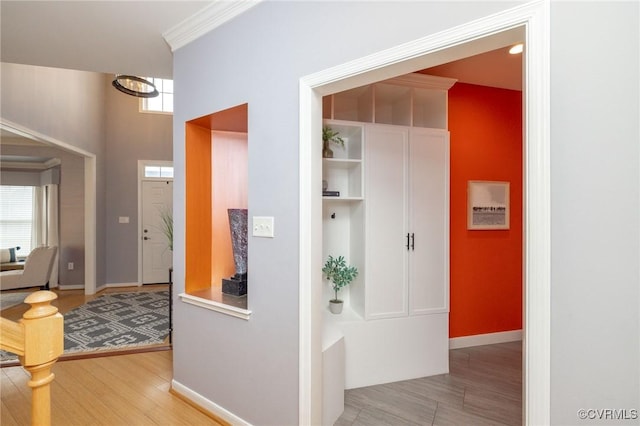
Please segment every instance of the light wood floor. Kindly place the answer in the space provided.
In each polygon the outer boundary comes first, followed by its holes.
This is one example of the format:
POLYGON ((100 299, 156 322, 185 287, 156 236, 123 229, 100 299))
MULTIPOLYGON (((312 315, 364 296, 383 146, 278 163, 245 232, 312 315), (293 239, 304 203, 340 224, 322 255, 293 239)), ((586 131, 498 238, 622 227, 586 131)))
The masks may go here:
POLYGON ((450 350, 450 373, 436 376, 350 390, 345 391, 345 410, 335 426, 391 425, 395 426, 412 425, 462 425, 485 426, 518 425, 522 424, 522 357, 521 342, 508 343, 450 350))
MULTIPOLYGON (((124 355, 70 360, 66 361, 62 357, 53 368, 55 379, 52 385, 52 425, 107 425, 111 426, 128 425, 222 425, 178 397, 169 392, 172 375, 172 351, 164 350, 124 355)), ((31 391, 27 384, 30 376, 21 366, 0 368, 0 425, 30 425, 31 391)), ((166 289, 168 285, 146 285, 142 287, 120 288, 110 288, 92 296, 85 296, 83 290, 54 290, 59 296, 53 303, 63 314, 101 295, 111 293, 151 291, 166 289)), ((30 306, 23 304, 2 311, 0 316, 17 321, 30 306)), ((38 289, 25 291, 25 296, 29 293, 38 289)))
MULTIPOLYGON (((53 369, 55 376, 51 389, 52 401, 52 426, 81 425, 135 426, 154 425, 222 425, 169 392, 172 375, 172 351, 161 351, 127 355, 57 362, 53 369)), ((4 426, 24 426, 30 424, 30 390, 27 385, 29 374, 20 367, 0 368, 1 389, 0 424, 4 426)))

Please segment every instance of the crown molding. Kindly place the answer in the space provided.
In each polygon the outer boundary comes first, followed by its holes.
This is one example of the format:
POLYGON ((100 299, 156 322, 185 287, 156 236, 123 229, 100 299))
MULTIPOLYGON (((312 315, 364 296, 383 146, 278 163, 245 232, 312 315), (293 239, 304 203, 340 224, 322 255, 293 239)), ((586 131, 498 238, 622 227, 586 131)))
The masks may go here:
POLYGON ((14 137, 0 137, 0 146, 10 146, 8 145, 17 146, 47 146, 46 144, 30 139, 18 136, 14 137))
POLYGON ((211 4, 195 14, 179 23, 163 33, 163 37, 170 47, 172 52, 188 44, 214 29, 231 20, 261 2, 263 0, 241 0, 237 1, 221 0, 215 0, 211 4))
POLYGON ((0 162, 0 169, 4 171, 8 171, 31 170, 43 171, 52 168, 61 164, 61 160, 57 158, 52 158, 42 162, 38 161, 6 161, 4 160, 0 162))

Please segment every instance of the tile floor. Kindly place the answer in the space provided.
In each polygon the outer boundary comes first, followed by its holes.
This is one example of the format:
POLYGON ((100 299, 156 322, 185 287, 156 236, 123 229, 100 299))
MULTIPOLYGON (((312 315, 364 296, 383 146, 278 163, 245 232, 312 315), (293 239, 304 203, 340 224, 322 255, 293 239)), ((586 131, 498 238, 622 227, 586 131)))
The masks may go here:
POLYGON ((506 343, 450 350, 450 373, 441 375, 349 390, 345 391, 345 411, 334 425, 338 426, 352 425, 357 426, 450 425, 497 426, 522 424, 522 342, 506 343))

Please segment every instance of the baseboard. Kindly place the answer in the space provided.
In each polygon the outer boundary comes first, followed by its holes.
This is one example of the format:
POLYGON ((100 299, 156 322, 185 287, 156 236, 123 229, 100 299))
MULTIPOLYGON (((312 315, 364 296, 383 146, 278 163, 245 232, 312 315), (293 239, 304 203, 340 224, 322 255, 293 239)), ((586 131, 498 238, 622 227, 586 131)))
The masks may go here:
POLYGON ((140 285, 140 283, 136 282, 131 282, 129 283, 109 283, 105 284, 105 287, 108 288, 113 288, 132 287, 139 287, 140 285))
POLYGON ((510 342, 522 340, 522 329, 518 330, 515 330, 491 333, 477 335, 457 337, 449 339, 449 349, 455 349, 476 346, 510 342))
POLYGON ((78 290, 83 289, 86 287, 82 284, 78 284, 80 285, 59 285, 58 288, 60 290, 78 290))
POLYGON ((171 392, 184 399, 191 404, 195 406, 205 413, 209 413, 234 426, 250 426, 252 425, 229 411, 180 383, 172 379, 171 392))

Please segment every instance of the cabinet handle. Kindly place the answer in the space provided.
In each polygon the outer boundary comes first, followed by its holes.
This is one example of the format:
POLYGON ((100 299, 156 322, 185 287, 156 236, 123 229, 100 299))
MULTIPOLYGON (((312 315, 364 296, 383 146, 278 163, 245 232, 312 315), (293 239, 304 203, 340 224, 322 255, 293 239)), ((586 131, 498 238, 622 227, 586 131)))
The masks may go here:
POLYGON ((407 240, 406 245, 407 250, 409 250, 410 246, 410 235, 408 232, 406 236, 407 240))
POLYGON ((411 250, 414 251, 415 247, 415 234, 413 233, 411 233, 411 250))

